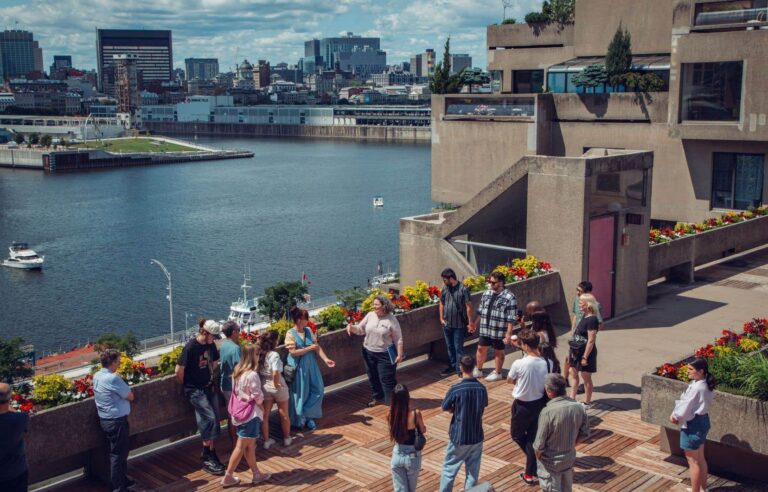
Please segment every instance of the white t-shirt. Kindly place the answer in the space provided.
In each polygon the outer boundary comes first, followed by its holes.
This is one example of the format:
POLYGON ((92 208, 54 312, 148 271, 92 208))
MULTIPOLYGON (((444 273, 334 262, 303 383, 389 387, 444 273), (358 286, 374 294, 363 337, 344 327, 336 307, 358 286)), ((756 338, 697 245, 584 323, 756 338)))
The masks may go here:
POLYGON ((513 399, 519 400, 527 402, 537 400, 543 397, 545 393, 545 378, 549 369, 546 360, 540 357, 525 355, 522 359, 516 360, 512 365, 508 374, 508 378, 516 381, 512 394, 513 399))
POLYGON ((274 351, 269 351, 265 358, 264 365, 260 373, 264 377, 272 378, 273 371, 282 372, 283 368, 283 364, 280 356, 278 352, 274 351))

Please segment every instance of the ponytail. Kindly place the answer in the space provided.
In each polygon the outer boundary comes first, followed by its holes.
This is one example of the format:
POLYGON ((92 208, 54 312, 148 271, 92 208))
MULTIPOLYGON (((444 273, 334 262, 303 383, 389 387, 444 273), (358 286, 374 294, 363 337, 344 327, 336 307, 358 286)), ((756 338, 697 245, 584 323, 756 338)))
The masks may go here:
POLYGON ((700 358, 696 358, 689 364, 695 369, 704 372, 705 376, 705 380, 710 392, 716 388, 717 384, 716 378, 709 372, 708 363, 706 359, 700 358))
POLYGON ((708 387, 710 391, 712 391, 716 388, 717 384, 716 378, 711 374, 712 373, 707 372, 706 377, 706 382, 708 387))

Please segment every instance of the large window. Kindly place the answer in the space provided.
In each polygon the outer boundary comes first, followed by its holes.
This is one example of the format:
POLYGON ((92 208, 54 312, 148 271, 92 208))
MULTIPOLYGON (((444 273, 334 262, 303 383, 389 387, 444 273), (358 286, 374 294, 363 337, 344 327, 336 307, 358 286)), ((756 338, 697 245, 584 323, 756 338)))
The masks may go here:
POLYGON ((513 73, 513 93, 523 94, 534 93, 539 93, 543 92, 544 78, 544 70, 515 70, 513 73))
POLYGON ((762 195, 764 179, 764 154, 714 153, 713 170, 713 179, 711 208, 734 209, 742 210, 758 206, 762 203, 762 195))
POLYGON ((732 0, 716 2, 700 3, 696 5, 695 16, 695 26, 726 24, 740 24, 752 22, 764 22, 768 21, 768 0, 732 0))
POLYGON ((683 73, 681 119, 693 121, 738 121, 740 117, 741 94, 742 88, 742 71, 743 63, 739 61, 728 62, 683 64, 683 73))
POLYGON ((502 92, 503 88, 503 70, 490 70, 491 82, 491 88, 493 93, 498 93, 502 92))

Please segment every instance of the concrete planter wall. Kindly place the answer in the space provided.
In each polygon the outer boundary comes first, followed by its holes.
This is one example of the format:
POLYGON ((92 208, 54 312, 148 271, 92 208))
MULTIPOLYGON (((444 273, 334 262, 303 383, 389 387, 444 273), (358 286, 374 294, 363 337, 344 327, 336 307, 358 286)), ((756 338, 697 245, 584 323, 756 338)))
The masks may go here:
MULTIPOLYGON (((757 480, 768 481, 768 402, 717 391, 709 414, 712 426, 707 438, 706 455, 711 470, 732 473, 757 480)), ((670 423, 668 419, 675 404, 687 387, 687 383, 662 377, 654 374, 645 374, 642 379, 641 402, 641 420, 661 426, 661 449, 677 456, 684 454, 679 447, 679 427, 670 423)))
MULTIPOLYGON (((36 483, 83 467, 94 476, 107 479, 108 472, 106 441, 100 427, 93 398, 39 412, 32 416, 26 442, 30 469, 30 483, 36 483)), ((173 375, 134 386, 135 398, 129 418, 132 449, 165 439, 173 440, 194 434, 196 430, 194 413, 173 375)), ((326 386, 366 374, 360 353, 363 337, 357 336, 350 337, 342 330, 320 336, 320 344, 337 365, 333 370, 320 363, 326 386)), ((404 343, 408 358, 432 352, 433 344, 442 344, 443 336, 438 319, 438 305, 430 305, 398 316, 404 336, 404 343)), ((507 286, 516 296, 521 306, 530 300, 539 299, 545 307, 560 303, 561 287, 559 273, 551 273, 507 286)), ((478 303, 480 293, 473 295, 473 302, 478 303)))
POLYGON ((677 273, 688 274, 692 279, 693 267, 723 258, 731 254, 747 250, 768 243, 768 215, 742 222, 725 226, 650 247, 649 256, 648 281, 677 273))

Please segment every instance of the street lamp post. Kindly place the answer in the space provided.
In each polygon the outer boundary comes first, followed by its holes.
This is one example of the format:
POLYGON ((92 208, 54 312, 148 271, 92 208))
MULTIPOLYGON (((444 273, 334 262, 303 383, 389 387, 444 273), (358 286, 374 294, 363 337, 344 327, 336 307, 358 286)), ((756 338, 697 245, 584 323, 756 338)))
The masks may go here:
POLYGON ((166 277, 167 281, 167 287, 168 293, 167 298, 169 302, 170 320, 170 329, 171 341, 173 342, 174 329, 173 328, 173 310, 172 293, 172 289, 171 274, 161 262, 155 259, 151 259, 150 264, 155 264, 160 267, 166 277))

